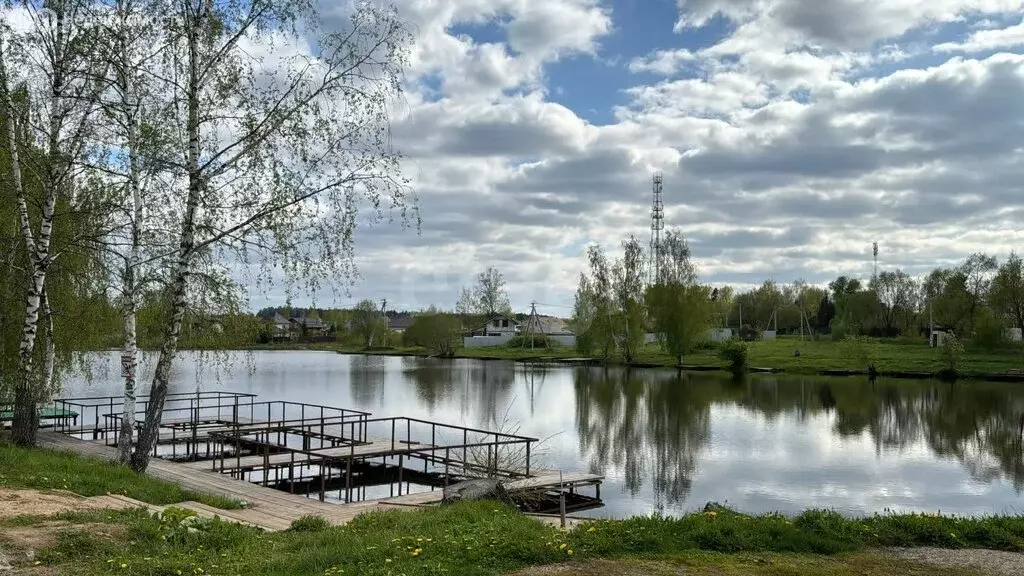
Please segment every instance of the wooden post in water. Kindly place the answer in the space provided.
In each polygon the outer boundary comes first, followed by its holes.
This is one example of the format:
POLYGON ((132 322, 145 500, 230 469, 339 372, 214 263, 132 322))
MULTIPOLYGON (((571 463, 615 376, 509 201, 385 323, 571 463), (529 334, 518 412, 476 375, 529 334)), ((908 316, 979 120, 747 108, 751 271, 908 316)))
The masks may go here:
POLYGON ((349 503, 351 499, 351 486, 352 464, 352 459, 351 457, 347 459, 346 468, 346 491, 345 502, 349 503))
POLYGON ((559 488, 559 503, 560 525, 563 530, 566 526, 566 505, 562 471, 560 469, 559 474, 560 479, 559 488))

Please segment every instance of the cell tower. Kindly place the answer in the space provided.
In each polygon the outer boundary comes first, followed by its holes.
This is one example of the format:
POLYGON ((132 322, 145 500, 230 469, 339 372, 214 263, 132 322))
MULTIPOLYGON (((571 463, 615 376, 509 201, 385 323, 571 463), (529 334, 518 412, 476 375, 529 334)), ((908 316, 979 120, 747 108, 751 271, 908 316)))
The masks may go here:
POLYGON ((878 270, 878 242, 876 241, 872 243, 873 259, 874 263, 873 272, 873 279, 877 279, 878 270))
POLYGON ((664 228, 663 183, 662 173, 655 173, 653 177, 652 189, 653 193, 651 215, 651 234, 648 271, 649 275, 649 284, 657 284, 660 280, 660 269, 662 241, 662 232, 664 228))

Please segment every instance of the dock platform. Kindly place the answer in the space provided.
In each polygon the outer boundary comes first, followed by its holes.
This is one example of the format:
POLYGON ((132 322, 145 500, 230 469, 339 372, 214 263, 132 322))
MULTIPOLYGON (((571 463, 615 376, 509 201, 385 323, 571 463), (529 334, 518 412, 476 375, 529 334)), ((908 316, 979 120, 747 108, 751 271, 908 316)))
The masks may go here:
MULTIPOLYGON (((147 474, 190 490, 247 502, 246 510, 217 512, 220 516, 274 530, 284 529, 300 516, 317 515, 338 525, 370 510, 437 505, 443 501, 444 487, 470 478, 497 478, 513 497, 531 492, 529 511, 550 512, 550 501, 571 498, 574 510, 600 506, 601 475, 581 473, 560 473, 531 465, 533 438, 407 417, 374 418, 367 412, 289 402, 257 402, 254 396, 218 392, 169 398, 147 474)), ((88 414, 81 424, 60 420, 57 426, 40 431, 39 440, 42 446, 109 460, 116 459, 116 443, 121 419, 119 398, 58 399, 56 408, 88 414)), ((148 399, 140 399, 142 412, 148 399)))

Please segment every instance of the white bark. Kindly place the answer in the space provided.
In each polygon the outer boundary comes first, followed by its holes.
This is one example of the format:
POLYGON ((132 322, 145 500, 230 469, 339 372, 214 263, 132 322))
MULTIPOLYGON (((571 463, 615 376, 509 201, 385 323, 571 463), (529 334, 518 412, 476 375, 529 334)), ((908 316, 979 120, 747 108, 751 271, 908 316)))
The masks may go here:
POLYGON ((122 361, 127 360, 127 373, 125 377, 121 426, 118 439, 118 461, 125 466, 130 464, 135 423, 138 352, 136 324, 140 289, 143 212, 143 204, 139 154, 138 127, 141 108, 137 91, 138 63, 134 59, 135 45, 143 39, 134 35, 130 23, 134 16, 139 16, 130 2, 118 3, 119 18, 116 42, 118 53, 114 55, 116 75, 115 81, 118 97, 113 107, 115 117, 119 118, 124 134, 125 151, 128 156, 127 179, 127 196, 129 213, 130 252, 122 270, 123 320, 123 340, 122 361))
POLYGON ((45 348, 42 377, 42 389, 44 393, 49 393, 54 390, 54 385, 56 354, 54 334, 54 327, 52 315, 48 297, 44 290, 41 297, 42 312, 44 316, 46 324, 45 339, 45 348))
MULTIPOLYGON (((46 267, 39 257, 48 255, 49 227, 45 238, 41 232, 38 244, 33 234, 29 217, 18 147, 18 128, 16 123, 17 113, 13 104, 2 41, 0 38, 0 79, 7 122, 7 139, 11 157, 16 201, 18 208, 20 232, 31 264, 32 274, 27 287, 26 310, 22 327, 22 336, 19 345, 19 372, 15 381, 15 402, 12 426, 12 439, 19 444, 33 444, 37 427, 36 396, 33 384, 32 358, 36 337, 41 295, 45 284, 46 267)), ((46 209, 49 208, 49 215, 52 221, 52 203, 44 203, 44 220, 47 215, 46 209)))
MULTIPOLYGON (((65 194, 71 199, 72 171, 83 150, 88 133, 87 125, 98 88, 95 81, 96 71, 88 68, 99 64, 89 59, 90 43, 85 39, 83 5, 72 0, 55 1, 42 5, 26 4, 32 29, 12 40, 18 49, 35 55, 25 59, 38 67, 30 72, 45 80, 37 86, 29 81, 29 100, 32 104, 25 125, 18 126, 9 89, 11 82, 7 61, 3 62, 4 104, 8 111, 8 140, 15 155, 19 138, 28 138, 22 145, 43 148, 34 168, 41 190, 40 213, 37 233, 32 230, 23 180, 16 188, 21 235, 25 244, 29 269, 19 353, 19 373, 15 383, 15 409, 12 438, 18 444, 32 444, 35 440, 38 416, 36 406, 45 396, 46 374, 37 373, 33 366, 40 318, 41 302, 54 255, 51 242, 58 199, 65 194), (39 111, 44 120, 33 122, 31 113, 39 111)), ((48 348, 44 353, 43 372, 52 370, 48 348)), ((16 163, 20 173, 24 159, 16 163)))
POLYGON ((151 453, 156 444, 170 377, 170 369, 176 353, 184 314, 186 308, 187 282, 192 266, 195 232, 195 223, 203 185, 200 167, 200 120, 199 33, 202 28, 204 10, 188 31, 188 68, 186 133, 188 141, 187 157, 188 175, 188 194, 175 267, 171 287, 171 318, 166 331, 149 396, 144 424, 139 434, 138 444, 131 460, 131 467, 139 473, 144 472, 148 465, 151 453))

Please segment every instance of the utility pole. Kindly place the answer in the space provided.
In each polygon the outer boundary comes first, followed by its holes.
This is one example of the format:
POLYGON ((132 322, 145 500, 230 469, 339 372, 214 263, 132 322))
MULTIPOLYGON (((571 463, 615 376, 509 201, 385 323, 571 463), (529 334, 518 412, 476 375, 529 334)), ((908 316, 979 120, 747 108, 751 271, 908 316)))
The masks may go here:
POLYGON ((531 302, 531 311, 526 323, 526 327, 525 332, 522 336, 522 347, 526 348, 526 339, 529 335, 530 343, 530 348, 534 349, 534 337, 537 332, 541 331, 539 317, 536 310, 536 302, 531 302))
MULTIPOLYGON (((376 328, 376 322, 371 329, 371 333, 369 341, 370 348, 373 347, 376 328)), ((382 299, 381 313, 382 318, 386 319, 386 310, 387 298, 382 299)))

